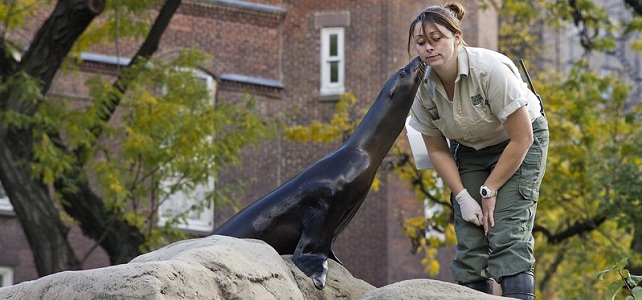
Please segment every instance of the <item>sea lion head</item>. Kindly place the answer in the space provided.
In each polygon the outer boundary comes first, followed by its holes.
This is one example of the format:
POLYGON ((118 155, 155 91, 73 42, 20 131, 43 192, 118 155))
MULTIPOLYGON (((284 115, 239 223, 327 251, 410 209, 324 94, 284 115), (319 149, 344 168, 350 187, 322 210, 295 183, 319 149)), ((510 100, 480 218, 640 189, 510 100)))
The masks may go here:
POLYGON ((416 91, 419 85, 425 74, 426 66, 419 57, 415 57, 406 65, 397 71, 396 76, 391 77, 391 82, 394 83, 394 87, 389 88, 389 95, 391 98, 396 91, 400 90, 410 91, 413 95, 413 99, 416 91))

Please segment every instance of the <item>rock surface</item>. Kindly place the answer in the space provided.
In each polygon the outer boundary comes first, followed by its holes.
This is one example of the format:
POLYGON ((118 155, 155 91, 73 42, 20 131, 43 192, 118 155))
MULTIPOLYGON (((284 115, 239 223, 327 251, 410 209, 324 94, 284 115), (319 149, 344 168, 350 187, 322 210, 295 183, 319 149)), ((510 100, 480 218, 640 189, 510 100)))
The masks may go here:
POLYGON ((175 243, 150 253, 142 255, 125 264, 90 270, 60 272, 31 281, 0 289, 0 299, 225 299, 360 299, 364 300, 379 299, 506 299, 487 295, 450 283, 425 279, 402 281, 378 289, 364 281, 353 277, 344 267, 332 260, 328 263, 329 270, 326 285, 323 290, 316 289, 310 279, 294 265, 289 255, 280 256, 274 249, 262 241, 218 236, 212 236, 175 243))
POLYGON ((412 279, 391 284, 371 291, 361 296, 358 300, 386 300, 390 299, 419 300, 441 300, 445 299, 454 300, 486 300, 513 299, 503 297, 490 295, 479 292, 466 287, 451 283, 428 279, 412 279))

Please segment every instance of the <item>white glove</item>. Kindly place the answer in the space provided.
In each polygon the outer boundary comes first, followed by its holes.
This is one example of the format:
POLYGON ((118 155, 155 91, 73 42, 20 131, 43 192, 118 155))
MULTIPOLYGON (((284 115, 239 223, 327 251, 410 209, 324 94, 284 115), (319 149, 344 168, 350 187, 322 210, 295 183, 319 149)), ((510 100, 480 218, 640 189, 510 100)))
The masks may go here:
POLYGON ((460 193, 456 195, 455 199, 460 206, 461 213, 464 220, 472 223, 478 226, 481 226, 483 222, 482 221, 483 214, 480 206, 474 198, 470 195, 466 189, 463 189, 460 193))

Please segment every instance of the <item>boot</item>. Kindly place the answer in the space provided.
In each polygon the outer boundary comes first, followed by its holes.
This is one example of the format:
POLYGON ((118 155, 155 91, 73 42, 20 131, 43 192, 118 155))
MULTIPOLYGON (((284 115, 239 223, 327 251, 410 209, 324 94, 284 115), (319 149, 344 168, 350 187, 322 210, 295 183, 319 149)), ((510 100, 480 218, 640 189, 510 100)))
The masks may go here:
POLYGON ((472 282, 464 283, 458 282, 458 284, 487 294, 493 294, 493 281, 490 279, 484 279, 486 280, 481 280, 472 282))
POLYGON ((531 270, 525 271, 512 276, 508 276, 503 278, 501 282, 502 296, 526 300, 535 300, 534 285, 534 272, 531 268, 531 270))

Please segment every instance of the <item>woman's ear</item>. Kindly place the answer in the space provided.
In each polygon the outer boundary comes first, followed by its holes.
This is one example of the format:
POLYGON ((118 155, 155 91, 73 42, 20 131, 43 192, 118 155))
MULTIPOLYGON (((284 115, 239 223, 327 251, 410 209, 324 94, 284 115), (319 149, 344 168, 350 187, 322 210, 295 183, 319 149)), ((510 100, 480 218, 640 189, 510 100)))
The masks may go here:
POLYGON ((461 44, 461 35, 460 33, 456 33, 454 36, 455 44, 455 46, 457 46, 461 44))

